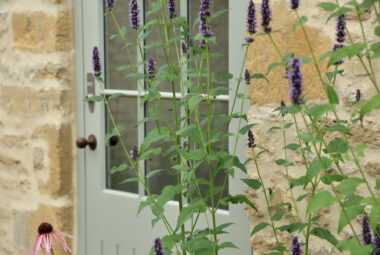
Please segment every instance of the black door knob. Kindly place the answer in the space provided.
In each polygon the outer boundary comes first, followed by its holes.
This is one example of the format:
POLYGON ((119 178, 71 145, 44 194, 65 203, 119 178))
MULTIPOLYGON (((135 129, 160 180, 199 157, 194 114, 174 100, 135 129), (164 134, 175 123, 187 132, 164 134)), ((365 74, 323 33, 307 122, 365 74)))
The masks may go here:
POLYGON ((79 138, 76 140, 76 144, 78 148, 85 148, 88 144, 91 150, 95 150, 97 146, 97 141, 95 136, 94 135, 90 135, 86 140, 84 137, 79 138))

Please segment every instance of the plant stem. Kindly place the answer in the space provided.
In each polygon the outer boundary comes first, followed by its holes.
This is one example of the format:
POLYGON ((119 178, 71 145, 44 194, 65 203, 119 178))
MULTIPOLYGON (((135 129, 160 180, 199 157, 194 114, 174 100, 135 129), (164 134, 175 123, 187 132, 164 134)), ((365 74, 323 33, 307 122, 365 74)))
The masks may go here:
MULTIPOLYGON (((260 181, 262 185, 262 190, 264 194, 267 207, 267 209, 271 223, 271 226, 276 240, 277 246, 280 246, 280 243, 278 238, 277 233, 272 217, 272 212, 270 207, 269 200, 266 193, 266 189, 262 178, 260 172, 257 160, 256 155, 253 148, 251 148, 251 153, 252 151, 253 158, 256 168, 260 181)), ((283 254, 282 250, 281 252, 280 250, 281 254, 283 254)))

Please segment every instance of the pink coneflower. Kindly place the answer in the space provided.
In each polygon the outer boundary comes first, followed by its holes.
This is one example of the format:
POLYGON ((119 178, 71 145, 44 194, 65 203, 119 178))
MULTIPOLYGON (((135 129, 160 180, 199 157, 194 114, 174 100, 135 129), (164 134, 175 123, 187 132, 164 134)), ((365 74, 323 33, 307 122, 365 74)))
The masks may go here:
POLYGON ((47 255, 54 254, 53 249, 52 251, 53 245, 53 240, 57 247, 61 246, 65 252, 71 252, 71 248, 68 246, 64 237, 66 236, 70 238, 74 238, 74 237, 65 233, 58 231, 54 230, 52 225, 48 223, 41 223, 39 227, 38 228, 38 233, 39 233, 33 244, 29 249, 28 254, 30 254, 37 255, 41 247, 43 254, 47 255))

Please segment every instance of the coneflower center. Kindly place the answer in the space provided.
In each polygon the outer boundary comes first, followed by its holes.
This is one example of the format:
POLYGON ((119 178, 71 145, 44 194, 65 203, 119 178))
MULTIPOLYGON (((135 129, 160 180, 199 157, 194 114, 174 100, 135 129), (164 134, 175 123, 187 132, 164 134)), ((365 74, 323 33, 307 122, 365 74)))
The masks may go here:
POLYGON ((47 234, 52 232, 53 230, 53 226, 51 224, 47 223, 41 223, 39 227, 38 228, 38 233, 41 234, 47 234))

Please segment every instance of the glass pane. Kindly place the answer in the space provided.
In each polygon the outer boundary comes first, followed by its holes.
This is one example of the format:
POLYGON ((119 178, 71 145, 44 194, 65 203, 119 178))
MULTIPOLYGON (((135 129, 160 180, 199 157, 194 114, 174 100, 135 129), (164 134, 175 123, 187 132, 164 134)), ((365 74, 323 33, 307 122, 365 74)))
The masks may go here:
MULTIPOLYGON (((173 169, 169 167, 177 164, 173 157, 176 153, 170 152, 165 156, 166 152, 175 144, 171 142, 160 142, 152 143, 151 148, 161 148, 161 152, 157 155, 151 156, 150 160, 146 161, 146 174, 148 174, 155 170, 163 170, 153 175, 155 176, 148 180, 148 185, 152 193, 156 194, 160 194, 163 187, 167 185, 176 185, 176 176, 173 169)), ((161 128, 163 127, 167 127, 163 117, 166 113, 168 121, 170 123, 171 128, 175 129, 175 123, 173 107, 173 101, 170 99, 161 99, 162 107, 156 103, 155 106, 148 104, 147 107, 147 111, 153 114, 153 110, 156 110, 158 122, 161 128)), ((153 129, 158 127, 156 121, 148 121, 146 124, 147 133, 153 129)), ((177 106, 178 110, 180 108, 177 106)))
MULTIPOLYGON (((132 97, 118 97, 120 98, 113 99, 109 101, 111 111, 117 125, 121 125, 125 128, 122 132, 122 137, 127 150, 131 150, 133 146, 138 144, 137 135, 137 128, 135 127, 137 124, 137 99, 132 97)), ((137 182, 130 182, 122 183, 123 181, 136 176, 132 169, 127 169, 107 176, 107 188, 117 190, 129 192, 138 193, 138 186, 137 182)), ((129 162, 119 141, 111 139, 107 147, 107 169, 108 171, 113 167, 125 164, 129 165, 129 162)), ((106 129, 107 133, 111 133, 113 129, 112 123, 108 114, 107 115, 107 127, 106 129)))
MULTIPOLYGON (((117 27, 111 15, 106 15, 104 19, 105 25, 105 75, 107 88, 112 89, 116 89, 137 90, 137 83, 135 79, 130 77, 125 77, 128 73, 134 72, 133 69, 125 70, 127 65, 132 65, 126 51, 122 49, 124 45, 124 41, 118 36, 113 36, 118 34, 117 27), (123 66, 123 71, 117 71, 116 69, 123 66)), ((129 26, 129 17, 128 13, 129 9, 128 5, 130 1, 118 1, 114 9, 116 19, 121 29, 125 29, 127 31, 126 38, 129 43, 133 43, 128 48, 130 52, 133 62, 136 63, 137 56, 136 58, 137 51, 135 31, 129 26)))
MULTIPOLYGON (((229 54, 228 55, 229 45, 229 41, 228 26, 229 28, 228 11, 218 17, 213 21, 211 23, 211 29, 216 37, 216 44, 209 42, 210 55, 215 57, 211 57, 210 61, 211 71, 212 73, 223 72, 228 72, 229 54), (220 53, 224 56, 221 58, 216 56, 214 53, 220 53)), ((200 1, 189 1, 190 19, 190 29, 192 29, 194 21, 198 18, 198 13, 200 9, 200 1)), ((213 13, 223 10, 228 9, 228 0, 218 0, 213 2, 213 13)), ((197 25, 191 33, 193 37, 194 36, 199 33, 197 25)), ((218 86, 228 87, 228 84, 218 84, 218 86)), ((228 91, 226 91, 222 94, 228 94, 228 91)))
MULTIPOLYGON (((211 135, 219 139, 217 142, 213 143, 213 147, 214 151, 222 149, 228 151, 228 136, 224 140, 221 134, 224 134, 226 129, 226 123, 218 124, 219 120, 224 119, 222 118, 228 114, 228 102, 218 101, 214 101, 211 108, 212 110, 214 107, 214 112, 213 121, 211 126, 212 133, 211 135)), ((221 169, 215 176, 214 181, 215 193, 214 200, 216 204, 220 196, 220 192, 224 184, 224 188, 222 192, 222 198, 228 195, 228 175, 223 171, 226 169, 221 169)), ((200 165, 196 171, 197 178, 202 178, 209 182, 210 178, 210 166, 205 162, 200 165)), ((202 102, 199 108, 201 114, 200 123, 203 119, 207 119, 207 114, 208 110, 206 102, 202 102)), ((203 195, 208 192, 209 186, 207 185, 201 185, 200 190, 203 195)), ((207 122, 202 126, 202 129, 207 130, 207 122)), ((222 209, 228 209, 227 206, 220 205, 219 208, 222 209)), ((208 204, 211 205, 211 201, 208 201, 208 204)), ((211 169, 216 169, 215 165, 211 169)))
MULTIPOLYGON (((169 50, 164 51, 162 46, 148 48, 145 53, 145 57, 147 58, 151 56, 157 63, 157 69, 167 70, 168 60, 171 58, 175 66, 178 64, 177 55, 175 47, 176 42, 178 49, 181 49, 180 42, 178 41, 170 44, 172 50, 171 55, 169 50)), ((164 25, 155 24, 151 29, 150 33, 145 42, 145 47, 149 47, 156 43, 163 43, 161 38, 165 38, 164 25), (160 35, 163 34, 163 37, 160 35)), ((159 91, 168 92, 172 92, 172 84, 167 81, 162 81, 158 87, 159 91)), ((148 23, 153 20, 157 20, 157 15, 160 15, 162 11, 158 11, 158 13, 151 13, 150 15, 146 15, 146 23, 148 23)), ((146 14, 152 9, 149 3, 153 1, 150 0, 145 0, 145 6, 146 14)), ((177 79, 174 83, 175 91, 178 92, 180 91, 177 79)), ((177 17, 179 17, 179 13, 180 7, 179 1, 177 1, 176 7, 177 13, 177 17)), ((177 31, 178 34, 181 31, 177 31)), ((162 17, 160 16, 160 20, 162 17)))

